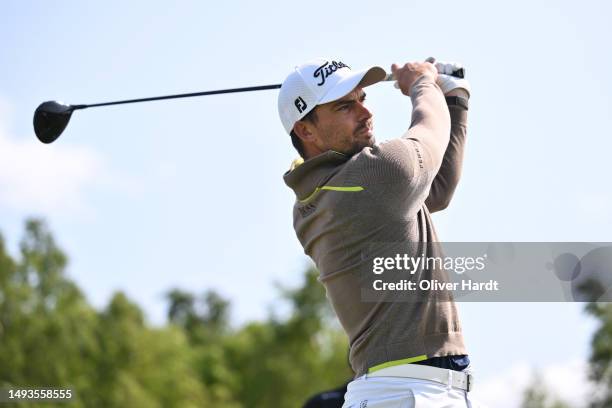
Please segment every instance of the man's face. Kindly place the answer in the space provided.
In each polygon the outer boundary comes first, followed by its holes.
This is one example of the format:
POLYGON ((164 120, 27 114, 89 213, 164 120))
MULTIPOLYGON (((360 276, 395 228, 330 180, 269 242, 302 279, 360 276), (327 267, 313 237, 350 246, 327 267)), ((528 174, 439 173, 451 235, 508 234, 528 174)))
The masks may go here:
POLYGON ((321 152, 332 150, 351 155, 360 151, 365 147, 374 145, 375 139, 372 132, 373 128, 372 114, 364 105, 366 95, 362 88, 358 87, 341 99, 325 104, 316 107, 317 122, 313 124, 314 143, 321 152))

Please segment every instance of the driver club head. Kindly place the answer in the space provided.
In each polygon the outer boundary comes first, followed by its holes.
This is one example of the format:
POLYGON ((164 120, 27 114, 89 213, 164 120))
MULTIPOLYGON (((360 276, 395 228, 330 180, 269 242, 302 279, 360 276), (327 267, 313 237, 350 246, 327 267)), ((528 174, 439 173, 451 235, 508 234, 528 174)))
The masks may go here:
POLYGON ((53 142, 59 137, 66 127, 70 119, 75 107, 71 105, 66 105, 60 102, 54 101, 48 101, 39 105, 35 112, 33 121, 35 134, 42 143, 48 144, 53 142))

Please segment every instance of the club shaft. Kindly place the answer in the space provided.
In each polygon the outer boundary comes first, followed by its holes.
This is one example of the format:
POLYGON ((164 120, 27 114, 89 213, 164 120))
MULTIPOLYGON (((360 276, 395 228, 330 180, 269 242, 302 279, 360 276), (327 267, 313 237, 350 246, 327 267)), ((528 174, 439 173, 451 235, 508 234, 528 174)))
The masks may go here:
POLYGON ((277 89, 281 87, 281 84, 275 84, 273 85, 269 85, 249 87, 227 89, 190 93, 169 95, 163 96, 125 100, 92 104, 82 105, 73 105, 74 109, 83 109, 91 107, 107 106, 114 105, 162 100, 183 98, 199 96, 232 93, 256 91, 264 90, 277 89))

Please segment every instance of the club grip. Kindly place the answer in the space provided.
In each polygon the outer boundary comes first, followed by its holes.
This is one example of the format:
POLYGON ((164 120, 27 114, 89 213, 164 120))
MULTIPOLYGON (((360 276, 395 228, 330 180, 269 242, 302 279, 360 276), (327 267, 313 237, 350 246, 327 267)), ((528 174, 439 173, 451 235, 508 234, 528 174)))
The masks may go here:
POLYGON ((456 77, 459 78, 464 78, 465 76, 464 68, 459 68, 459 69, 454 71, 451 75, 456 77))
MULTIPOLYGON (((451 75, 458 78, 464 78, 465 76, 465 72, 464 68, 460 68, 460 69, 454 71, 451 75)), ((395 79, 392 73, 388 73, 385 79, 385 81, 394 81, 395 79)))

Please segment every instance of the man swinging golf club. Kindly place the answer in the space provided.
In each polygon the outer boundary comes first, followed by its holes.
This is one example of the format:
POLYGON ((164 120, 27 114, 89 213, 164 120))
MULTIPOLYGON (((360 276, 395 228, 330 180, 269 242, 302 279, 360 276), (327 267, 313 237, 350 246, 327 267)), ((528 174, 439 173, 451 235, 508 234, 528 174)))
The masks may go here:
MULTIPOLYGON (((441 251, 430 214, 444 209, 449 203, 460 177, 466 131, 469 85, 467 80, 448 75, 461 67, 457 64, 436 63, 432 57, 425 61, 391 66, 396 85, 412 102, 411 126, 403 136, 383 143, 375 143, 372 114, 365 105, 365 88, 385 79, 386 73, 380 66, 354 72, 341 60, 317 59, 296 67, 283 82, 278 99, 278 108, 282 123, 303 160, 295 161, 283 180, 296 194, 293 216, 295 232, 305 251, 315 262, 331 303, 350 341, 350 363, 356 374, 345 395, 344 407, 364 408, 407 407, 473 407, 469 394, 472 378, 466 369, 469 363, 456 307, 453 300, 435 291, 425 291, 417 301, 363 300, 362 295, 368 270, 371 276, 373 260, 395 247, 416 247, 412 255, 439 256, 441 251)), ((421 268, 413 274, 414 278, 444 279, 443 270, 421 268)))

